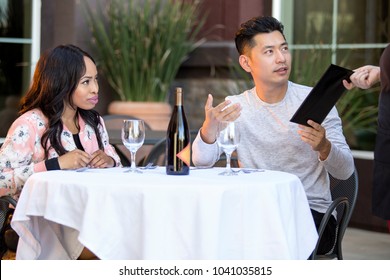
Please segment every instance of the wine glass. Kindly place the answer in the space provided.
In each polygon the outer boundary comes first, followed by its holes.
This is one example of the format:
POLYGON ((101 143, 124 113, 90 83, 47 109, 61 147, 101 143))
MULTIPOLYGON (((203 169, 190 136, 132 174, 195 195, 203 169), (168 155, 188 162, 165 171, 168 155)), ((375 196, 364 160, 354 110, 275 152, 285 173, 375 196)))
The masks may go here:
POLYGON ((231 159, 231 155, 237 147, 239 143, 239 133, 237 129, 237 125, 233 122, 229 121, 221 121, 218 125, 217 143, 221 148, 224 152, 226 156, 226 170, 218 175, 228 175, 226 176, 234 175, 238 174, 232 170, 230 164, 231 159))
POLYGON ((136 168, 136 153, 139 148, 143 145, 145 137, 145 126, 143 120, 138 120, 130 119, 128 120, 124 120, 121 132, 122 141, 126 148, 130 151, 131 155, 131 168, 126 172, 143 173, 136 168))

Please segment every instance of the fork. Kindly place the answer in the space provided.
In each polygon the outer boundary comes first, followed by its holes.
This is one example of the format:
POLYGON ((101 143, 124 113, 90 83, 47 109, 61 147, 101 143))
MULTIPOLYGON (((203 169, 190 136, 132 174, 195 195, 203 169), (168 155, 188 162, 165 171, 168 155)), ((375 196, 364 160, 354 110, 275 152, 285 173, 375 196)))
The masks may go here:
POLYGON ((244 168, 240 169, 235 171, 233 171, 237 173, 242 172, 246 174, 257 172, 263 172, 266 170, 262 169, 253 169, 244 168))
MULTIPOLYGON (((148 169, 153 169, 157 168, 157 165, 155 165, 151 162, 149 163, 145 166, 141 167, 137 167, 137 169, 145 170, 148 169)), ((126 169, 125 171, 122 172, 126 172, 125 173, 130 171, 132 169, 128 168, 130 169, 126 169)))
POLYGON ((148 169, 153 169, 157 168, 157 165, 155 165, 151 162, 149 162, 146 166, 138 168, 143 170, 148 169))

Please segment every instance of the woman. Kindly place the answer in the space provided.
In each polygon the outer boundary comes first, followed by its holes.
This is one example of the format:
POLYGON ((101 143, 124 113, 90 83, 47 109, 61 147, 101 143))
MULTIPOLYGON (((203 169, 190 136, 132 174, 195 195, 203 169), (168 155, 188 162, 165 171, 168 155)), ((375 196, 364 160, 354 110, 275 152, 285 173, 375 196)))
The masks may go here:
MULTIPOLYGON (((120 160, 114 149, 109 143, 109 138, 103 121, 99 114, 93 109, 98 102, 98 74, 94 59, 87 53, 74 45, 61 45, 44 53, 38 61, 31 86, 21 103, 20 115, 11 126, 0 151, 0 195, 12 195, 17 199, 26 181, 33 173, 54 170, 60 170, 76 169, 85 167, 96 168, 103 168, 121 166, 120 160)), ((71 258, 93 258, 93 256, 85 247, 81 252, 79 247, 77 252, 69 252, 71 258)))
POLYGON ((370 88, 375 84, 379 82, 381 83, 381 91, 379 99, 378 126, 374 156, 374 170, 372 200, 372 210, 374 215, 387 220, 389 232, 390 232, 390 156, 389 158, 390 150, 390 45, 388 45, 382 54, 380 60, 380 66, 367 65, 356 69, 354 74, 350 76, 351 84, 344 80, 344 84, 347 89, 351 89, 355 86, 364 89, 370 88))

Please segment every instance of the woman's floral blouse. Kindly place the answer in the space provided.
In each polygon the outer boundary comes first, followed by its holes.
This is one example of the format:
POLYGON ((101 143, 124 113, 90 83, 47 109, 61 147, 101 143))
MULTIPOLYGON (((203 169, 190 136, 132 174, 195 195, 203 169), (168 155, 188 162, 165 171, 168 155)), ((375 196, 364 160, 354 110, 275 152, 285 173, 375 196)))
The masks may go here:
MULTIPOLYGON (((38 172, 47 171, 45 164, 44 150, 41 144, 41 138, 46 129, 48 124, 48 120, 39 109, 34 109, 24 114, 17 119, 10 128, 0 151, 0 196, 7 195, 12 195, 17 199, 23 187, 25 182, 33 173, 38 172)), ((80 116, 79 121, 80 132, 79 133, 80 140, 85 152, 91 154, 99 149, 95 133, 92 127, 86 124, 80 116)), ((121 166, 120 159, 115 150, 109 143, 109 137, 102 118, 101 121, 102 125, 99 129, 105 153, 113 158, 117 166, 121 166)), ((72 133, 64 126, 61 136, 62 143, 65 149, 69 151, 76 149, 76 145, 74 141, 72 133)), ((49 149, 49 159, 54 158, 59 156, 53 149, 49 149)))

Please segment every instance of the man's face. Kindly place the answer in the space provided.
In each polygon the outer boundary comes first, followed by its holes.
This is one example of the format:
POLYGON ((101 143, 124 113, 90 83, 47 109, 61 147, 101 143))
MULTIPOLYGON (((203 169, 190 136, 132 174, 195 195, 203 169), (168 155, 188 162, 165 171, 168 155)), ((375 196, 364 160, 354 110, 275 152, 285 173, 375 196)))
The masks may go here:
POLYGON ((262 33, 257 35, 253 38, 257 45, 251 49, 248 49, 247 56, 247 62, 254 80, 255 80, 257 86, 277 86, 284 85, 288 81, 291 69, 291 55, 289 51, 288 45, 283 36, 278 30, 271 33, 262 33))

